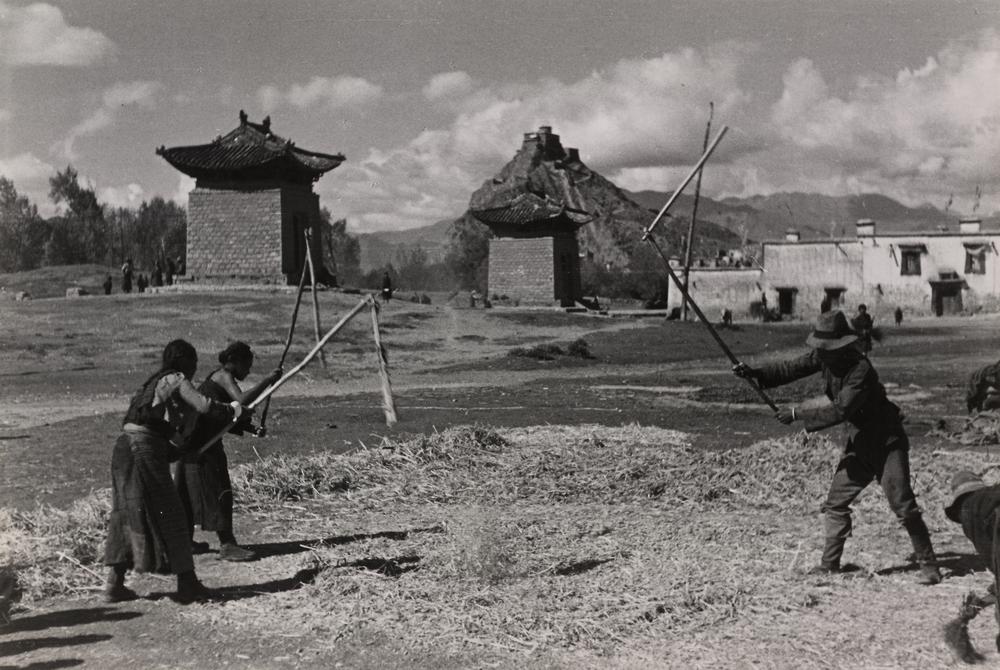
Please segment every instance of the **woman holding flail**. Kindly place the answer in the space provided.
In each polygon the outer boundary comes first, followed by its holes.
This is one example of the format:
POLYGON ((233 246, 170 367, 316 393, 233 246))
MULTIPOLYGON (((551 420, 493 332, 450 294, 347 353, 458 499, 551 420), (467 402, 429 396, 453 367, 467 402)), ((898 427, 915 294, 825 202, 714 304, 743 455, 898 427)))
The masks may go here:
POLYGON ((123 584, 127 570, 177 574, 177 601, 186 603, 210 597, 211 593, 196 577, 184 511, 170 475, 170 462, 180 456, 198 416, 211 416, 222 422, 236 421, 244 410, 238 401, 226 404, 211 400, 197 391, 190 382, 198 366, 195 347, 178 338, 165 346, 160 370, 148 378, 132 398, 112 455, 112 503, 104 561, 110 568, 104 596, 109 603, 135 599, 138 595, 123 584))
MULTIPOLYGON (((174 479, 187 519, 188 534, 193 552, 200 553, 208 550, 208 543, 193 542, 194 525, 200 525, 202 530, 217 532, 220 544, 218 559, 229 561, 247 561, 256 558, 252 551, 237 544, 233 531, 233 509, 234 501, 227 457, 221 439, 210 445, 211 441, 227 424, 212 416, 203 416, 198 420, 190 443, 197 448, 187 452, 175 468, 174 479)), ((282 375, 282 369, 277 369, 252 388, 244 392, 237 383, 246 379, 253 365, 254 356, 250 346, 240 340, 229 345, 218 356, 221 367, 212 372, 200 386, 199 391, 209 398, 224 403, 249 404, 282 375)), ((235 424, 229 432, 240 435, 251 428, 248 415, 246 421, 235 424)))

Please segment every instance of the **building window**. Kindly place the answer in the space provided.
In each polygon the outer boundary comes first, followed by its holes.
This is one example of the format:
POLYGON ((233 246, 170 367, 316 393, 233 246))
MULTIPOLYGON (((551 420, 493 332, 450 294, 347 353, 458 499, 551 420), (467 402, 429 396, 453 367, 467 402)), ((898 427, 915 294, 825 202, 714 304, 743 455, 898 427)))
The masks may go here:
POLYGON ((985 245, 975 247, 966 247, 965 274, 985 274, 986 258, 986 254, 985 245))
POLYGON ((921 276, 921 252, 918 250, 901 250, 901 275, 910 275, 921 276))

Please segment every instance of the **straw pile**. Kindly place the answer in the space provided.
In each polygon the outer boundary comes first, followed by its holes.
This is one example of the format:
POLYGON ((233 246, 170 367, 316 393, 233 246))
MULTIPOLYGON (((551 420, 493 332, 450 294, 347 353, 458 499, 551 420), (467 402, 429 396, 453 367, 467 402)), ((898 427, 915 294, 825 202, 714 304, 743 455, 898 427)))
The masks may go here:
MULTIPOLYGON (((821 540, 817 513, 840 450, 827 436, 799 434, 737 450, 709 453, 693 450, 682 432, 643 427, 549 426, 498 431, 484 427, 454 429, 336 458, 321 454, 301 459, 268 459, 245 467, 238 478, 239 498, 260 507, 320 493, 328 518, 361 525, 362 532, 383 528, 387 518, 410 527, 440 526, 444 532, 388 539, 372 537, 348 544, 317 545, 301 568, 316 576, 307 587, 280 595, 281 620, 272 623, 287 636, 309 631, 330 643, 375 631, 416 647, 534 655, 550 649, 576 649, 603 656, 643 641, 674 637, 748 617, 785 615, 815 607, 827 594, 801 570, 812 565, 821 540)), ((858 505, 859 524, 870 533, 863 558, 873 571, 879 561, 900 565, 909 544, 874 486, 858 505)), ((951 471, 977 462, 973 454, 955 454, 943 459, 914 454, 919 490, 931 528, 944 525, 940 510, 951 471)), ((250 598, 226 604, 225 625, 255 627, 273 604, 250 598)))
POLYGON ((939 426, 929 431, 928 435, 943 437, 955 443, 965 446, 978 446, 1000 444, 1000 413, 992 411, 983 411, 965 420, 964 424, 957 430, 949 430, 942 420, 939 426))
MULTIPOLYGON (((554 650, 600 659, 670 641, 677 644, 717 629, 754 630, 754 621, 787 620, 790 633, 774 636, 774 646, 807 638, 819 649, 828 644, 829 631, 795 629, 797 619, 840 593, 895 598, 899 582, 878 579, 875 569, 904 566, 908 543, 875 486, 856 505, 857 531, 846 558, 866 566, 861 578, 830 584, 802 574, 814 561, 822 539, 818 510, 840 451, 828 436, 799 434, 722 452, 696 451, 684 433, 657 428, 584 425, 502 429, 472 426, 396 441, 342 456, 273 457, 235 468, 233 478, 244 519, 254 514, 282 534, 274 539, 340 537, 341 541, 314 541, 311 551, 260 562, 278 578, 302 574, 303 587, 187 608, 180 614, 214 626, 306 638, 310 645, 331 646, 373 635, 413 648, 514 659, 526 655, 542 664, 554 650)), ((107 508, 96 496, 65 513, 48 510, 5 518, 0 543, 13 536, 22 547, 14 562, 23 570, 29 599, 99 587, 95 566, 107 508)), ((942 512, 951 473, 958 468, 982 470, 981 456, 964 452, 939 455, 913 453, 914 482, 933 533, 946 526, 942 512)))
POLYGON ((9 566, 17 572, 26 605, 46 596, 81 594, 99 589, 102 581, 100 564, 110 508, 110 490, 103 490, 78 500, 67 510, 44 506, 28 512, 0 508, 0 566, 9 566))

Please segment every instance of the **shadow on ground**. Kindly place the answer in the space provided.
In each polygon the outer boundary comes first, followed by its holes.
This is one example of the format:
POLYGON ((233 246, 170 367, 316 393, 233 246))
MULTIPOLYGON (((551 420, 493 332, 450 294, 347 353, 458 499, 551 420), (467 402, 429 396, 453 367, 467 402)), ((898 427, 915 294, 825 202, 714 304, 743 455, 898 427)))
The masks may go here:
POLYGON ((258 559, 263 558, 301 553, 326 546, 334 546, 372 539, 406 540, 411 534, 422 533, 439 533, 444 531, 443 527, 437 525, 433 526, 399 531, 382 531, 371 533, 364 533, 327 537, 327 538, 245 545, 246 548, 256 553, 258 559))
POLYGON ((18 632, 38 631, 53 627, 62 627, 89 624, 104 621, 122 621, 142 616, 141 612, 129 611, 122 611, 107 607, 69 609, 49 612, 21 618, 16 618, 9 623, 0 627, 0 635, 18 632))

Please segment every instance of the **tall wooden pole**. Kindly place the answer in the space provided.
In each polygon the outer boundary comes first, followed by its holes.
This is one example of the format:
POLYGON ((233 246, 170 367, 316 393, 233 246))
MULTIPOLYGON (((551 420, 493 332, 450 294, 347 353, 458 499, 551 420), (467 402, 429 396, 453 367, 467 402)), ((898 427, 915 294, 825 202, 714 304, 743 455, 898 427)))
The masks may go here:
MULTIPOLYGON (((686 243, 684 263, 683 283, 684 293, 689 293, 689 280, 694 232, 700 197, 700 190, 702 179, 703 169, 700 169, 697 176, 691 220, 689 226, 686 243)), ((706 128, 703 144, 703 153, 707 150, 710 134, 712 120, 714 113, 714 102, 710 102, 710 113, 706 128)), ((688 300, 684 300, 682 304, 682 320, 687 321, 688 300)))
MULTIPOLYGON (((329 330, 306 356, 303 360, 286 373, 246 407, 251 410, 267 400, 274 392, 302 370, 345 325, 368 305, 369 298, 364 298, 342 318, 334 327, 329 330)), ((199 449, 198 454, 202 454, 222 438, 235 425, 235 421, 231 421, 199 449)))
MULTIPOLYGON (((321 338, 321 331, 319 307, 316 280, 308 231, 305 231, 306 255, 312 290, 312 295, 314 322, 314 330, 317 343, 321 338)), ((319 354, 322 366, 326 370, 328 366, 324 351, 320 350, 319 354)))
POLYGON ((651 236, 660 220, 667 215, 669 209, 694 177, 707 161, 728 130, 728 126, 723 126, 712 143, 689 173, 674 192, 658 213, 650 225, 643 230, 642 240, 648 240, 651 236))
MULTIPOLYGON (((304 266, 301 273, 297 293, 296 300, 291 319, 290 325, 283 350, 278 365, 279 368, 283 368, 285 360, 289 351, 292 342, 305 284, 308 268, 304 266)), ((268 397, 261 413, 258 431, 258 436, 263 438, 266 434, 266 422, 270 404, 270 397, 268 397)))
POLYGON ((372 296, 370 303, 371 317, 378 369, 383 402, 382 406, 387 426, 391 427, 397 422, 397 418, 389 374, 387 356, 381 341, 378 316, 379 306, 372 296))

